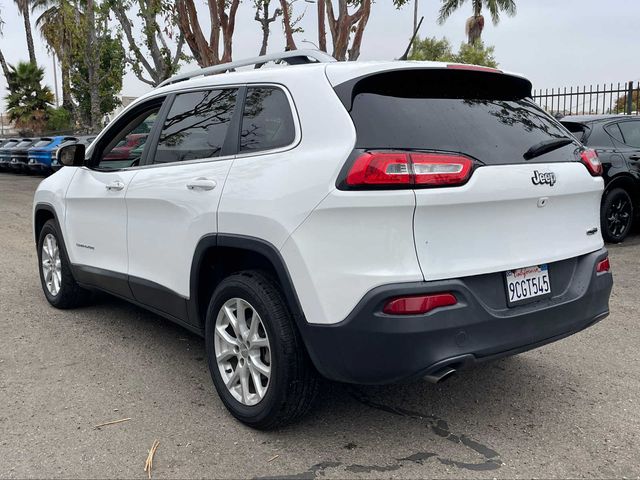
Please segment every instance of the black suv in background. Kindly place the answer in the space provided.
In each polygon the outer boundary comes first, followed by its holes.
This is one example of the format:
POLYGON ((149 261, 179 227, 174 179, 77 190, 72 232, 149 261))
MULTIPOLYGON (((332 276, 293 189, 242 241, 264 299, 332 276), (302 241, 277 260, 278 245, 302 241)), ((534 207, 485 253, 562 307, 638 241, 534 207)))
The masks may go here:
POLYGON ((640 209, 640 148, 640 116, 606 115, 599 116, 568 116, 561 119, 561 123, 568 129, 584 144, 596 150, 604 168, 605 191, 601 202, 601 225, 603 238, 609 242, 622 242, 630 231, 636 214, 640 209))

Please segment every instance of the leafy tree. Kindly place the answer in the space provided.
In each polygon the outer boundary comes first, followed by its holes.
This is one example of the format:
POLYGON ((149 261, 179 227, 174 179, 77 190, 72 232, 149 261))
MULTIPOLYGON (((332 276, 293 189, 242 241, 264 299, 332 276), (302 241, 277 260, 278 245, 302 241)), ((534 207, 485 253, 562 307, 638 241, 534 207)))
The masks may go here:
POLYGON ((30 0, 15 0, 19 12, 23 18, 29 56, 30 62, 36 65, 36 59, 31 25, 30 14, 30 10, 31 4, 30 0))
MULTIPOLYGON (((609 110, 609 113, 627 113, 627 106, 628 94, 624 94, 617 99, 613 108, 609 110)), ((635 89, 632 94, 632 112, 640 110, 640 89, 635 89)))
POLYGON ((460 49, 454 60, 455 62, 460 63, 486 66, 488 67, 495 68, 499 66, 495 59, 494 54, 495 47, 491 46, 487 47, 480 40, 472 44, 461 44, 460 49))
POLYGON ((451 43, 445 38, 439 39, 435 37, 420 39, 418 38, 414 41, 412 51, 408 58, 410 60, 436 61, 451 62, 455 62, 455 55, 452 49, 451 43))
POLYGON ((182 33, 178 34, 175 50, 170 46, 167 40, 175 37, 176 15, 176 7, 174 1, 164 0, 108 0, 108 5, 118 21, 126 39, 130 53, 127 57, 127 63, 131 66, 134 73, 141 81, 152 86, 156 86, 172 75, 178 70, 180 61, 186 58, 182 51, 184 46, 184 37, 182 33), (131 18, 137 16, 142 26, 142 39, 138 38, 134 31, 134 23, 131 18))
POLYGON ((104 115, 114 110, 120 103, 118 95, 122 88, 122 82, 125 65, 125 54, 121 38, 117 35, 113 36, 104 28, 100 28, 93 45, 96 52, 96 64, 90 65, 85 61, 86 57, 85 48, 79 48, 75 53, 71 74, 71 85, 72 93, 78 104, 78 121, 83 125, 90 126, 91 131, 96 131, 101 128, 104 115), (96 99, 92 99, 92 89, 95 85, 97 96, 97 105, 93 105, 96 99), (90 76, 90 67, 94 69, 94 79, 92 84, 90 76))
POLYGON ((46 130, 52 132, 58 132, 62 131, 71 130, 73 126, 72 117, 70 112, 63 107, 55 108, 49 110, 47 122, 46 126, 46 130))
MULTIPOLYGON (((498 25, 500 18, 500 13, 503 12, 510 16, 516 15, 516 4, 514 0, 471 0, 473 11, 473 15, 467 19, 466 26, 466 32, 469 44, 473 44, 481 39, 481 35, 484 27, 485 21, 482 10, 485 6, 489 11, 494 25, 498 25)), ((448 18, 466 2, 466 0, 442 0, 442 5, 440 9, 438 21, 442 25, 448 18)))
POLYGON ((477 42, 471 45, 462 42, 458 54, 454 52, 449 41, 445 38, 439 39, 432 37, 433 38, 417 39, 414 43, 412 51, 409 57, 410 60, 423 60, 449 62, 479 65, 495 68, 499 65, 494 57, 494 47, 485 47, 482 42, 477 42))
POLYGON ((30 62, 19 62, 16 66, 10 65, 8 78, 9 94, 5 97, 9 118, 14 121, 18 130, 40 133, 45 129, 50 108, 54 100, 54 96, 50 88, 42 85, 45 70, 30 62))

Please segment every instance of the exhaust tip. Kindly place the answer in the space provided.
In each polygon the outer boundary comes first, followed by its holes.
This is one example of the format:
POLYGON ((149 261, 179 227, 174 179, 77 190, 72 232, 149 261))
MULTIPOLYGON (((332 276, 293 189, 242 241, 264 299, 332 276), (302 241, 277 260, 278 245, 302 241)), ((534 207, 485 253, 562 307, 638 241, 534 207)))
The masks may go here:
POLYGON ((437 384, 435 383, 440 383, 444 381, 449 378, 456 373, 456 369, 449 367, 444 367, 430 374, 423 377, 423 379, 430 383, 437 384))

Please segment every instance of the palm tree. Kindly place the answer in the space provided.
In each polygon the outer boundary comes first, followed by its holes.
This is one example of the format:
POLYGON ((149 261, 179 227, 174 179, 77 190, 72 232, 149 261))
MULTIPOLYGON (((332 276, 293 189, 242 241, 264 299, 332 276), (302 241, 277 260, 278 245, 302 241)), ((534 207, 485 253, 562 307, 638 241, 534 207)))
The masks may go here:
POLYGON ((32 7, 33 13, 37 10, 44 10, 37 18, 35 23, 48 46, 58 58, 61 70, 62 84, 62 106, 70 112, 74 109, 71 94, 70 82, 71 74, 71 57, 74 38, 74 27, 81 14, 76 6, 67 0, 33 0, 32 7))
POLYGON ((21 15, 23 17, 29 55, 30 62, 36 66, 36 59, 34 46, 32 32, 30 16, 31 0, 15 0, 15 2, 21 15))
POLYGON ((10 119, 15 122, 18 129, 36 133, 42 132, 45 128, 49 110, 54 99, 53 93, 49 87, 42 85, 45 70, 30 62, 20 62, 16 66, 10 65, 7 82, 10 87, 10 92, 5 98, 10 119))
MULTIPOLYGON (((514 16, 516 13, 516 4, 514 0, 472 0, 473 15, 467 19, 466 26, 466 31, 469 45, 473 44, 480 40, 484 25, 484 18, 481 12, 484 6, 489 10, 494 25, 498 25, 501 10, 509 16, 514 16)), ((466 2, 466 0, 443 0, 438 20, 440 24, 444 23, 449 16, 466 2)))

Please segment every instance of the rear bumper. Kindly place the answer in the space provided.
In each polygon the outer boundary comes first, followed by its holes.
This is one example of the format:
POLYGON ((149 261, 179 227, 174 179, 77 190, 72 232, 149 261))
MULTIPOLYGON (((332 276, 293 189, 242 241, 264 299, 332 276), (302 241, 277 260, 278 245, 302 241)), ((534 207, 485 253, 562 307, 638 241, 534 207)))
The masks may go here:
POLYGON ((331 379, 350 383, 373 384, 391 383, 432 374, 445 367, 460 368, 474 363, 519 353, 560 339, 586 328, 607 316, 609 312, 608 302, 613 282, 611 273, 596 274, 595 265, 607 256, 607 251, 603 249, 580 257, 549 264, 553 298, 511 308, 506 306, 503 274, 499 273, 444 281, 407 283, 378 287, 367 294, 344 321, 333 325, 304 324, 302 333, 311 357, 321 374, 331 379), (409 316, 393 316, 382 313, 384 302, 394 296, 452 291, 458 300, 457 305, 438 309, 425 315, 409 316))

